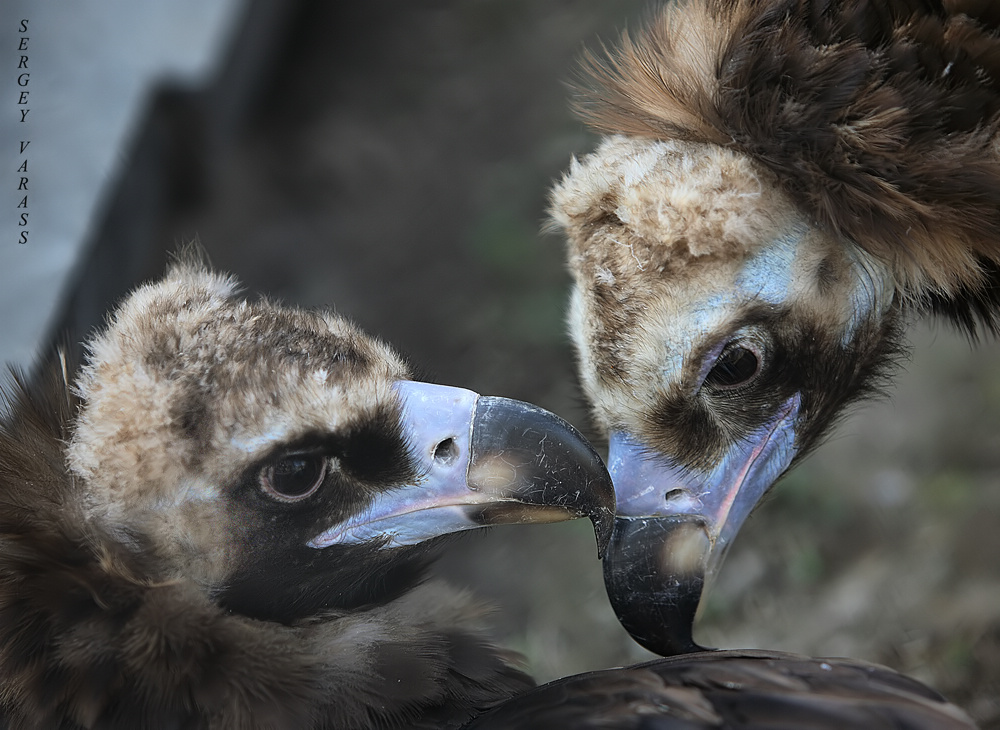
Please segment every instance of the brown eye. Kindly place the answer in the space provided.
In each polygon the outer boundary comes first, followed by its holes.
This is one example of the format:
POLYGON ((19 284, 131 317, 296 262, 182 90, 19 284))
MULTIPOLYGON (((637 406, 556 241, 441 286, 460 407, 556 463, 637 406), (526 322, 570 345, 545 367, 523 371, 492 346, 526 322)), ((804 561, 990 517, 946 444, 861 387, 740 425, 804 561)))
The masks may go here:
POLYGON ((291 502, 303 499, 314 493, 324 481, 327 468, 327 460, 324 456, 316 454, 297 454, 283 457, 262 469, 260 480, 265 493, 282 501, 291 502))
POLYGON ((739 344, 733 344, 726 347, 706 377, 705 382, 717 388, 726 389, 735 388, 748 382, 756 376, 760 369, 760 358, 755 351, 739 344))

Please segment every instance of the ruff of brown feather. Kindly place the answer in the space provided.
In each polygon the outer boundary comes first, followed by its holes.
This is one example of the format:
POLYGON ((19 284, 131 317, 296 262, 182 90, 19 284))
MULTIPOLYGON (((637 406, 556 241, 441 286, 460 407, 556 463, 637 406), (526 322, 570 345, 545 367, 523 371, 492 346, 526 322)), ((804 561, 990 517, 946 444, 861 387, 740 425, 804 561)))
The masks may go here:
POLYGON ((591 54, 584 58, 585 81, 577 101, 577 111, 598 130, 637 137, 708 142, 742 153, 777 176, 787 194, 810 219, 886 263, 904 300, 918 307, 942 311, 973 332, 977 316, 995 330, 995 313, 1000 307, 1000 159, 997 133, 1000 120, 1000 9, 985 1, 871 0, 684 0, 666 7, 639 34, 623 36, 619 47, 601 57, 591 54))

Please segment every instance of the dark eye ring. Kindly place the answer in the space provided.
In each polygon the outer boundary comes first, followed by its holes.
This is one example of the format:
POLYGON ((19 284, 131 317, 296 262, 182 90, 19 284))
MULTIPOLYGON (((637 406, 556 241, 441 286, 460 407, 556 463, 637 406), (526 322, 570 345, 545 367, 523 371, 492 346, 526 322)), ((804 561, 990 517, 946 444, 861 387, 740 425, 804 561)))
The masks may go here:
POLYGON ((762 359, 756 349, 749 346, 744 342, 735 342, 726 346, 705 378, 705 383, 710 385, 717 389, 731 389, 739 387, 753 380, 760 372, 762 359))
POLYGON ((260 475, 260 482, 262 490, 271 497, 284 502, 295 502, 306 498, 315 493, 325 480, 328 461, 326 457, 320 454, 289 454, 274 461, 263 468, 260 475))

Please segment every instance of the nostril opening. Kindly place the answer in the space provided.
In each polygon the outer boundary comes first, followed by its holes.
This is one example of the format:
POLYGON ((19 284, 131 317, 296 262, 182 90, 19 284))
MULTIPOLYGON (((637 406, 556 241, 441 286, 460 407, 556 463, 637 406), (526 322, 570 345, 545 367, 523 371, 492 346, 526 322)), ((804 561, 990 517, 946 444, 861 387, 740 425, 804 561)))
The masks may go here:
POLYGON ((455 461, 459 454, 459 449, 453 438, 447 438, 438 443, 435 448, 433 456, 434 460, 444 465, 449 465, 455 461))
POLYGON ((673 501, 682 498, 686 491, 680 488, 676 488, 667 491, 664 496, 664 500, 667 502, 673 501))

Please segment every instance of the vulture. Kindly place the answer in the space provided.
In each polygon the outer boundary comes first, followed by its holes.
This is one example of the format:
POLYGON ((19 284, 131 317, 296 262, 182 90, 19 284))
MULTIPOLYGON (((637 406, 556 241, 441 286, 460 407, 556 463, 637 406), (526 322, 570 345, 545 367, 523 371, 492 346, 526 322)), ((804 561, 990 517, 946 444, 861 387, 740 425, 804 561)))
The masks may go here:
POLYGON ((73 379, 63 356, 33 379, 15 373, 2 395, 4 410, 0 428, 0 726, 19 729, 250 728, 339 729, 452 728, 533 685, 512 653, 493 646, 484 629, 484 607, 467 593, 425 578, 441 536, 484 525, 554 521, 588 515, 605 539, 613 519, 614 492, 600 456, 567 422, 528 404, 413 380, 410 366, 390 348, 333 313, 300 310, 240 296, 234 279, 211 272, 196 256, 182 257, 161 280, 135 289, 88 342, 85 361, 73 379))
POLYGON ((582 385, 598 430, 609 439, 608 465, 617 494, 617 517, 604 569, 610 599, 621 621, 638 642, 663 656, 696 649, 689 619, 743 522, 776 480, 815 446, 846 406, 884 388, 903 347, 905 325, 917 316, 944 315, 973 338, 1000 328, 1000 4, 986 0, 681 0, 662 6, 643 27, 600 52, 584 53, 575 109, 602 136, 593 152, 573 161, 549 198, 552 226, 565 236, 573 284, 568 318, 582 385))

